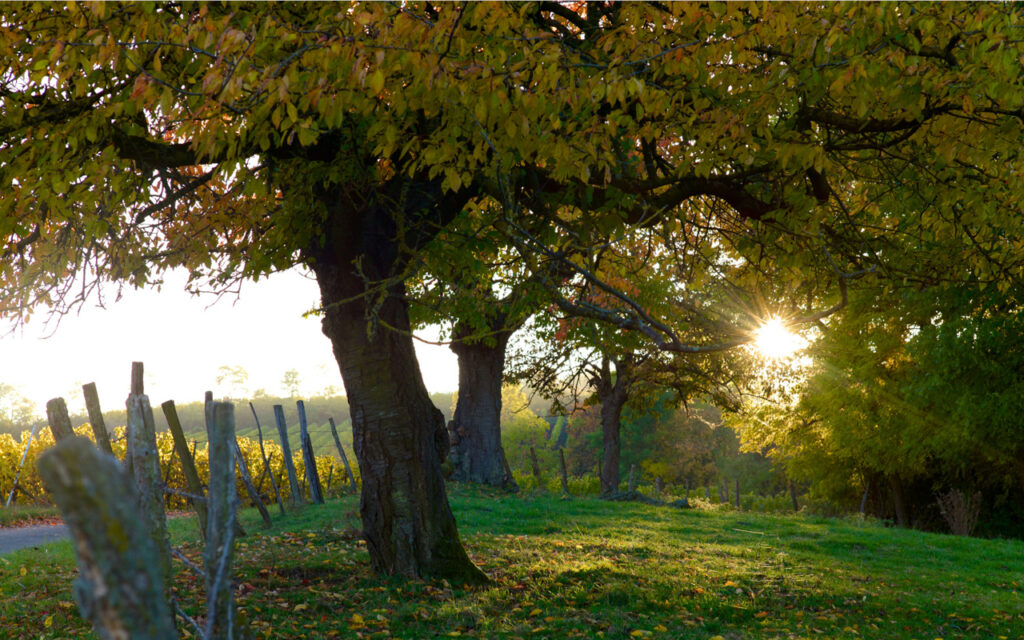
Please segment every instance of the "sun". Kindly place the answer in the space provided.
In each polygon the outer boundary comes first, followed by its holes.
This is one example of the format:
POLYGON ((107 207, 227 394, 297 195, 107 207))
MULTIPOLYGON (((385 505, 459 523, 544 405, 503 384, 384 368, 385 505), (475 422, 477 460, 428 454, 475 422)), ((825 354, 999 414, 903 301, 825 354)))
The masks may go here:
POLYGON ((788 330, 782 320, 776 317, 772 317, 762 324, 755 332, 754 346, 764 356, 770 359, 783 359, 791 356, 806 345, 806 341, 800 336, 795 334, 788 330))

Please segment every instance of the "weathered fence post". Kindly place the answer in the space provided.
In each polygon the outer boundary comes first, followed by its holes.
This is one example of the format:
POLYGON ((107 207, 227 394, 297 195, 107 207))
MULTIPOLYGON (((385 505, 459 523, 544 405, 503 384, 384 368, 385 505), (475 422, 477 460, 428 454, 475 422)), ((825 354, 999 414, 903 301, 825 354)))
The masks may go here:
POLYGON ((81 614, 92 623, 98 635, 104 640, 176 640, 178 636, 165 589, 167 576, 161 573, 161 552, 155 547, 146 522, 140 515, 133 484, 116 459, 103 454, 85 438, 72 438, 64 440, 39 457, 38 468, 43 481, 60 510, 75 542, 75 551, 80 574, 73 586, 81 614))
POLYGON ((210 639, 234 640, 240 638, 235 613, 231 575, 236 515, 238 504, 235 481, 235 466, 233 445, 235 438, 234 406, 230 403, 220 402, 210 402, 208 406, 210 418, 208 429, 209 473, 209 517, 204 558, 206 572, 207 612, 206 637, 210 639))
POLYGON ((358 488, 345 451, 340 441, 334 419, 330 416, 329 421, 332 434, 334 440, 342 462, 345 468, 350 485, 353 492, 358 492, 358 488))
POLYGON ((710 489, 709 485, 704 487, 705 491, 705 500, 710 502, 710 489))
POLYGON ((274 405, 273 408, 282 449, 282 453, 291 491, 291 499, 293 506, 298 505, 303 503, 302 493, 300 489, 296 472, 288 439, 287 428, 282 405, 274 405))
POLYGON ((280 494, 279 489, 273 474, 270 464, 270 460, 266 454, 260 422, 252 402, 250 402, 249 406, 257 426, 258 437, 258 441, 265 472, 270 478, 271 485, 274 492, 275 498, 280 510, 281 515, 285 515, 285 509, 280 494))
POLYGON ((248 467, 236 438, 233 438, 232 441, 238 469, 251 502, 258 510, 264 523, 265 527, 270 527, 272 522, 268 512, 251 478, 248 467))
MULTIPOLYGON (((210 439, 210 434, 213 423, 213 415, 214 403, 212 390, 204 392, 204 412, 205 426, 208 437, 208 444, 210 439)), ((248 535, 236 517, 233 521, 234 533, 235 537, 240 538, 248 535)))
POLYGON ((664 480, 660 475, 655 478, 654 486, 655 492, 659 497, 664 493, 665 489, 665 484, 664 480))
POLYGON ((564 449, 559 448, 560 460, 560 465, 561 481, 563 493, 563 497, 566 498, 570 497, 567 475, 567 468, 564 453, 564 449))
POLYGON ((161 566, 160 570, 166 578, 165 590, 170 594, 171 559, 161 479, 153 413, 146 395, 132 393, 126 401, 129 437, 128 448, 132 451, 133 473, 138 491, 139 510, 144 520, 144 525, 151 535, 161 566))
POLYGON ((740 480, 737 477, 734 481, 735 506, 736 506, 738 510, 741 506, 740 480))
POLYGON ((95 383, 89 382, 82 387, 87 410, 90 422, 94 435, 97 446, 104 452, 113 456, 112 446, 102 413, 97 390, 95 383))
POLYGON ((631 463, 628 481, 628 491, 632 492, 636 491, 637 482, 636 473, 636 463, 632 464, 631 463))
POLYGON ((304 404, 303 400, 298 400, 296 404, 300 427, 300 443, 304 462, 305 474, 309 488, 311 499, 314 504, 324 504, 323 493, 315 458, 308 430, 304 404))
MULTIPOLYGON (((869 495, 870 487, 870 481, 866 482, 866 483, 864 492, 860 503, 859 512, 862 517, 865 515, 866 510, 866 506, 869 495)), ((793 498, 794 507, 798 512, 796 499, 795 494, 795 490, 791 494, 793 498)))
POLYGON ((55 442, 59 442, 64 439, 69 438, 74 436, 74 432, 70 422, 67 409, 66 404, 63 398, 59 397, 48 401, 46 405, 47 419, 52 433, 54 437, 55 442))
POLYGON ((194 462, 194 454, 190 451, 173 401, 169 400, 160 405, 165 417, 172 435, 174 446, 181 464, 183 473, 190 493, 197 497, 191 501, 197 514, 201 536, 205 538, 207 523, 207 508, 204 489, 194 462))

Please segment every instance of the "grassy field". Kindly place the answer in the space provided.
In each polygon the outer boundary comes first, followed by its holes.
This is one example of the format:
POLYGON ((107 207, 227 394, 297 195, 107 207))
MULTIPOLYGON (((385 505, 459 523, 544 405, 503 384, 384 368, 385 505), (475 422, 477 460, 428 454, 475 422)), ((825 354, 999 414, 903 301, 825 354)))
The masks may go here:
MULTIPOLYGON (((757 515, 726 510, 681 510, 583 499, 561 501, 554 497, 489 496, 456 489, 452 501, 469 554, 494 579, 491 586, 466 591, 441 582, 404 581, 370 575, 366 553, 358 535, 355 497, 296 512, 263 533, 246 513, 249 535, 241 544, 238 563, 239 607, 258 638, 651 638, 739 639, 743 638, 1014 639, 1024 637, 1024 542, 968 539, 889 529, 865 522, 757 515)), ((69 543, 60 543, 38 550, 23 551, 0 559, 0 638, 95 637, 78 615, 69 587, 75 572, 69 543)), ((201 612, 201 580, 181 570, 175 581, 180 600, 193 615, 201 612)), ((174 538, 194 560, 200 558, 191 518, 173 520, 174 538)))

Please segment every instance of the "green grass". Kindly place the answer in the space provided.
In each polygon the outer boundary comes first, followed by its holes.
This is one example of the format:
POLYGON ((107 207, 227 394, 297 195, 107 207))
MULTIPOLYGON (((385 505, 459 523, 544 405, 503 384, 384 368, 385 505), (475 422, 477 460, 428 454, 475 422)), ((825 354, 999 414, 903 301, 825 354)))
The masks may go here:
POLYGON ((12 506, 0 509, 0 527, 7 527, 22 526, 55 522, 61 518, 58 508, 51 506, 38 506, 13 504, 12 506))
MULTIPOLYGON (((356 498, 344 498, 322 507, 308 507, 261 533, 251 513, 244 516, 250 535, 242 541, 238 560, 239 608, 261 638, 636 638, 871 638, 905 640, 1020 638, 1024 633, 1024 542, 982 540, 888 529, 868 523, 787 516, 768 516, 724 510, 680 510, 582 499, 562 501, 554 497, 492 496, 455 489, 452 504, 470 555, 494 580, 489 587, 466 590, 443 583, 379 578, 370 573, 364 545, 357 536, 356 498)), ((0 558, 0 638, 94 637, 72 604, 70 582, 74 573, 70 545, 63 543, 0 558)), ((202 612, 201 581, 181 570, 175 583, 183 606, 193 614, 202 612)), ((174 537, 194 559, 199 557, 192 519, 173 520, 174 537)))

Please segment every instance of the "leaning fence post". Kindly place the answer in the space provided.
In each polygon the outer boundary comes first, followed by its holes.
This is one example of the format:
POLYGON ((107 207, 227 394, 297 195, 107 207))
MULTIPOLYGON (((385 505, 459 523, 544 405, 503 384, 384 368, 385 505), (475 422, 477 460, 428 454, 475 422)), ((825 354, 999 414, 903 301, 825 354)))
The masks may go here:
POLYGON ((170 549, 165 512, 153 413, 147 396, 132 393, 126 402, 130 438, 128 444, 129 448, 132 452, 133 472, 138 492, 139 508, 144 520, 144 525, 150 533, 161 565, 160 569, 166 580, 165 589, 170 592, 170 580, 171 572, 170 549))
POLYGON ((300 428, 300 443, 304 464, 305 474, 310 493, 311 499, 314 504, 324 504, 322 488, 311 441, 309 436, 304 404, 303 400, 298 400, 296 404, 300 428))
POLYGON ((80 575, 74 582, 74 593, 82 615, 92 623, 98 635, 104 640, 176 640, 178 636, 164 587, 168 578, 162 571, 161 552, 155 547, 146 522, 140 515, 137 504, 137 495, 128 476, 114 458, 104 455, 86 438, 67 438, 42 455, 38 462, 40 476, 60 510, 75 542, 76 557, 80 575))
POLYGON ((264 523, 265 527, 270 527, 272 522, 268 512, 259 494, 254 485, 245 460, 236 437, 232 441, 237 466, 247 492, 252 503, 258 510, 264 523))
POLYGON ((197 497, 191 501, 197 514, 201 534, 205 539, 207 523, 207 508, 204 495, 204 489, 194 462, 194 454, 190 451, 173 401, 169 400, 160 405, 172 434, 174 446, 181 463, 183 473, 189 488, 189 492, 197 497))
POLYGON ((54 437, 55 443, 75 435, 71 425, 66 404, 63 398, 59 397, 48 401, 46 405, 47 418, 52 433, 54 437))
POLYGON ((274 405, 273 408, 277 427, 281 444, 285 467, 287 472, 290 488, 292 505, 302 504, 303 500, 296 473, 288 440, 287 428, 282 405, 274 405))
POLYGON ((285 515, 285 509, 280 494, 279 489, 270 466, 270 460, 267 455, 265 450, 261 426, 259 419, 252 402, 249 402, 249 406, 257 426, 259 447, 264 466, 265 473, 269 476, 276 501, 279 507, 281 515, 285 515))
POLYGON ((87 410, 97 446, 104 452, 108 454, 113 455, 112 447, 101 409, 97 389, 95 383, 89 382, 82 387, 87 410))
POLYGON ((234 407, 231 403, 211 402, 209 408, 210 423, 208 428, 209 474, 209 517, 204 558, 206 572, 207 612, 206 637, 229 640, 238 638, 231 578, 231 569, 238 502, 236 490, 234 452, 231 443, 235 441, 234 407))
POLYGON ((33 427, 28 439, 15 476, 11 491, 6 501, 5 508, 10 506, 15 494, 18 489, 18 485, 20 478, 20 474, 25 463, 26 457, 39 425, 38 421, 33 427))
POLYGON ((344 449, 340 441, 334 419, 329 417, 329 422, 332 434, 334 440, 347 474, 350 485, 353 492, 357 492, 358 490, 354 476, 344 449))

